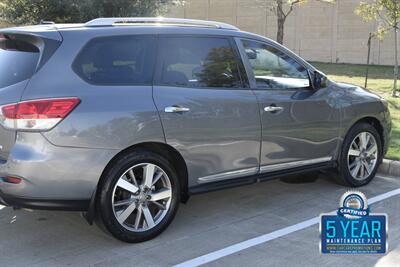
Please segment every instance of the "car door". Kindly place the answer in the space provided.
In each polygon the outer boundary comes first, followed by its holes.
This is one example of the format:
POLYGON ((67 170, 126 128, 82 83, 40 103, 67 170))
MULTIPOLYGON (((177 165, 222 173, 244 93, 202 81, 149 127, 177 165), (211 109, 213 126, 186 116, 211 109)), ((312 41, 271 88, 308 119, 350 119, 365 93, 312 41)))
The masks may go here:
POLYGON ((165 134, 166 142, 177 150, 183 157, 188 167, 189 181, 189 186, 205 183, 237 178, 238 177, 258 173, 260 147, 261 129, 258 105, 255 95, 249 88, 247 78, 244 74, 244 68, 233 40, 227 37, 195 36, 172 36, 160 35, 159 40, 157 67, 154 88, 154 100, 160 115, 165 134))
POLYGON ((237 41, 242 52, 247 70, 250 76, 251 86, 255 93, 259 102, 262 125, 262 142, 260 164, 260 171, 264 172, 284 170, 293 167, 300 167, 315 164, 321 164, 331 161, 337 150, 339 138, 340 109, 336 104, 334 95, 327 87, 315 91, 310 84, 309 73, 305 66, 299 60, 277 45, 259 41, 243 39, 237 41))

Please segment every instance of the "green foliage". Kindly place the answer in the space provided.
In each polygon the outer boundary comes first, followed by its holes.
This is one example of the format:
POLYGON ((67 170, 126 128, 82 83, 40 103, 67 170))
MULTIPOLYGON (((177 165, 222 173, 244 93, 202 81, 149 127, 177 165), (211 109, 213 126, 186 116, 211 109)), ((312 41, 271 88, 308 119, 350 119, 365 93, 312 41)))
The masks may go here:
POLYGON ((369 2, 361 2, 357 8, 356 7, 355 13, 361 17, 367 22, 372 21, 377 21, 379 25, 375 34, 378 38, 382 39, 387 32, 393 28, 397 28, 400 20, 400 0, 374 0, 369 2))
POLYGON ((1 17, 6 21, 16 24, 34 24, 39 23, 42 19, 47 20, 53 20, 59 22, 64 21, 68 21, 68 22, 79 19, 79 9, 76 5, 80 2, 76 0, 68 1, 46 0, 2 0, 2 8, 0 12, 1 17))
POLYGON ((378 27, 374 35, 380 39, 383 39, 384 35, 390 30, 394 30, 394 79, 392 95, 395 97, 398 96, 397 91, 397 83, 399 72, 397 36, 398 32, 398 28, 400 17, 400 0, 373 0, 369 2, 361 2, 355 11, 355 13, 362 17, 366 21, 378 21, 378 27))
POLYGON ((43 20, 53 21, 58 23, 85 22, 94 18, 101 17, 124 17, 147 16, 155 16, 160 15, 165 12, 169 4, 177 4, 182 0, 0 0, 0 18, 10 23, 17 24, 36 24, 43 20))
POLYGON ((83 16, 85 21, 98 17, 136 17, 155 16, 162 15, 167 9, 168 4, 176 4, 182 1, 164 0, 90 0, 86 0, 87 4, 86 3, 87 8, 86 9, 88 12, 86 16, 87 17, 83 16))

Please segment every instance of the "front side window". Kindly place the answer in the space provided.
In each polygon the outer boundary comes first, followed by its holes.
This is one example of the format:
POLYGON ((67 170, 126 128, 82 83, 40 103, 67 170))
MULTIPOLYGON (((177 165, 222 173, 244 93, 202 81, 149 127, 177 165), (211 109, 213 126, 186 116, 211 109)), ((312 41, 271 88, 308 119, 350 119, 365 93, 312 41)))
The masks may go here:
POLYGON ((241 87, 242 85, 239 73, 239 63, 238 58, 231 46, 229 39, 222 38, 200 37, 166 37, 160 39, 160 48, 158 65, 160 69, 159 73, 158 83, 162 85, 198 88, 210 87, 213 88, 217 87, 222 88, 234 88, 241 87))
POLYGON ((256 80, 257 88, 262 89, 289 89, 308 88, 310 85, 308 71, 296 61, 281 51, 275 48, 262 43, 246 40, 242 40, 243 45, 252 69, 256 80))
POLYGON ((155 50, 156 38, 152 36, 138 36, 118 36, 97 38, 89 42, 78 55, 73 65, 75 72, 86 81, 90 83, 104 85, 142 85, 151 84, 155 57, 155 50))

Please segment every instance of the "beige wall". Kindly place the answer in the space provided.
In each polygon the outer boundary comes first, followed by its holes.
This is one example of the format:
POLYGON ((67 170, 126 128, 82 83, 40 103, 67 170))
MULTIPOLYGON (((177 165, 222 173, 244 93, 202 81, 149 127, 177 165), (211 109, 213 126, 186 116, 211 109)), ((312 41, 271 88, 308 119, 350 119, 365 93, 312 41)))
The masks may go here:
MULTIPOLYGON (((366 63, 367 41, 369 33, 375 30, 375 23, 366 23, 353 12, 360 0, 337 0, 337 4, 328 4, 320 3, 311 0, 309 4, 296 7, 294 12, 289 16, 285 26, 285 32, 284 45, 308 60, 327 62, 350 63, 366 63)), ((172 17, 216 20, 236 25, 243 30, 263 35, 273 39, 276 39, 276 16, 259 0, 186 0, 186 5, 172 8, 167 16, 172 17)), ((371 54, 371 63, 381 65, 394 65, 393 47, 394 43, 393 34, 388 34, 383 42, 376 40, 372 41, 371 54)))

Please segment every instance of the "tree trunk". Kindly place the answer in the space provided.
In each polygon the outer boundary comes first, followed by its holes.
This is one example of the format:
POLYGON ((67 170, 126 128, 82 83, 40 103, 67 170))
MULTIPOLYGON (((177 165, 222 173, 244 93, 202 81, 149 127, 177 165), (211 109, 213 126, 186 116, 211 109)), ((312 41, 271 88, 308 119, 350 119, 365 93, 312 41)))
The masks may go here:
POLYGON ((277 42, 281 44, 283 44, 284 34, 284 30, 285 16, 283 12, 283 0, 277 0, 277 13, 276 11, 277 17, 277 42))
POLYGON ((397 88, 398 70, 398 53, 397 36, 397 26, 394 30, 395 48, 395 58, 394 75, 394 82, 392 96, 395 97, 397 96, 397 88))
POLYGON ((372 33, 370 33, 369 36, 367 46, 368 46, 367 63, 366 71, 365 82, 365 86, 363 87, 367 88, 369 75, 369 69, 370 57, 371 47, 372 33))

